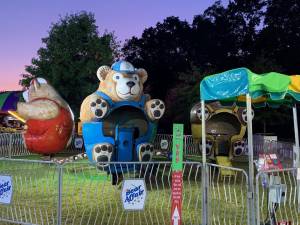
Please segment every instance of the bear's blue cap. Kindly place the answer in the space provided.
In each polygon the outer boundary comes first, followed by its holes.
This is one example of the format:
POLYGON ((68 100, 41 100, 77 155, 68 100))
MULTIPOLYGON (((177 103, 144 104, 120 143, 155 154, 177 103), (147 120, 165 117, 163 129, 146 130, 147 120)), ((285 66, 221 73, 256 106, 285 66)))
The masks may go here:
POLYGON ((132 64, 126 61, 122 60, 121 60, 119 61, 118 61, 112 64, 111 69, 115 71, 117 71, 123 73, 131 74, 136 72, 136 70, 132 64))

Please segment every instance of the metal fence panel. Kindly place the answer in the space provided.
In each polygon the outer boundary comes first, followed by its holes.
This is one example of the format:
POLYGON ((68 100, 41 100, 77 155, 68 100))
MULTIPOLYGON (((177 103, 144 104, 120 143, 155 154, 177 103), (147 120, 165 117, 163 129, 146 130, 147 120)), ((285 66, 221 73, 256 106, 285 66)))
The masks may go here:
POLYGON ((209 224, 218 225, 235 225, 239 224, 242 225, 249 224, 248 205, 249 204, 247 196, 248 188, 248 177, 245 171, 241 169, 234 168, 216 165, 214 164, 207 164, 208 168, 209 180, 208 195, 208 202, 209 206, 208 210, 209 214, 209 224))
POLYGON ((184 145, 185 143, 184 150, 184 154, 187 155, 201 155, 201 151, 199 143, 195 143, 193 139, 192 135, 185 135, 184 138, 184 145))
POLYGON ((277 170, 262 172, 258 173, 256 177, 256 210, 257 224, 265 224, 274 225, 281 224, 285 224, 300 225, 300 212, 297 211, 299 202, 297 194, 297 181, 296 176, 297 168, 288 168, 290 169, 277 170))
POLYGON ((12 133, 11 136, 11 145, 10 156, 23 156, 32 154, 33 153, 29 152, 24 144, 22 134, 20 133, 12 133))
POLYGON ((12 179, 13 192, 11 204, 5 205, 0 204, 0 220, 2 225, 5 222, 11 222, 19 224, 57 224, 58 189, 58 176, 56 164, 49 162, 20 160, 4 159, 0 159, 0 175, 10 175, 12 179))
POLYGON ((157 134, 154 141, 154 149, 158 150, 162 150, 168 152, 172 151, 173 137, 173 135, 167 134, 157 134), (166 149, 162 149, 161 146, 161 142, 162 140, 166 140, 168 144, 167 148, 166 149))
POLYGON ((9 156, 9 152, 11 148, 11 138, 12 138, 10 134, 8 133, 3 133, 1 134, 0 135, 0 157, 7 157, 9 156))
MULTIPOLYGON (((169 224, 171 219, 171 162, 123 163, 111 163, 111 169, 123 165, 123 170, 113 178, 105 169, 97 168, 87 162, 76 162, 60 165, 50 162, 0 159, 0 174, 9 174, 13 176, 14 190, 13 203, 8 206, 0 205, 0 221, 13 222, 20 224, 61 224, 93 224, 169 224), (144 178, 148 192, 147 202, 143 211, 127 211, 123 210, 120 196, 123 178, 144 178), (111 185, 114 179, 119 185, 111 185)), ((209 224, 249 224, 248 189, 248 177, 245 170, 211 164, 207 164, 208 184, 208 200, 209 224)), ((279 171, 270 171, 258 174, 256 178, 256 207, 257 224, 276 224, 281 221, 290 221, 294 224, 300 224, 300 215, 297 209, 298 204, 296 172, 296 167, 279 171), (280 178, 280 183, 285 191, 284 201, 271 205, 269 198, 275 195, 277 189, 269 186, 271 175, 273 181, 280 178)), ((200 162, 184 162, 183 175, 183 224, 201 224, 202 197, 201 178, 202 166, 200 162)), ((0 157, 18 156, 31 154, 23 145, 22 135, 18 134, 0 134, 0 157)), ((263 153, 277 153, 280 159, 287 162, 286 167, 293 161, 292 143, 274 142, 255 143, 254 148, 256 154, 263 153)), ((192 136, 185 135, 184 155, 199 155, 199 149, 193 142, 192 136)), ((168 148, 164 151, 171 151, 172 143, 172 135, 163 135, 157 134, 155 141, 155 149, 161 149, 161 140, 168 140, 168 148)), ((64 153, 81 153, 83 149, 76 149, 74 143, 75 135, 71 145, 64 153)))
MULTIPOLYGON (((114 178, 104 169, 98 169, 93 165, 85 163, 75 163, 65 164, 63 169, 62 216, 62 224, 68 225, 75 224, 118 224, 122 225, 147 224, 170 224, 171 216, 171 166, 170 162, 151 162, 149 163, 111 163, 110 167, 112 170, 119 166, 123 168, 120 173, 116 174, 114 178), (142 178, 145 182, 147 190, 147 195, 144 210, 140 211, 124 211, 122 204, 121 197, 122 179, 136 179, 142 178), (113 179, 118 185, 112 185, 113 179)), ((184 179, 183 186, 183 224, 201 224, 201 165, 198 163, 184 163, 183 175, 184 179)))
MULTIPOLYGON (((157 134, 154 141, 154 149, 166 152, 171 152, 172 150, 173 139, 173 135, 165 134, 157 134), (168 145, 166 149, 162 149, 161 146, 161 142, 162 140, 166 140, 168 143, 168 145)), ((184 135, 184 155, 201 155, 201 152, 199 148, 199 144, 198 143, 194 143, 192 135, 184 135)))
MULTIPOLYGON (((22 133, 1 133, 0 136, 0 157, 7 157, 9 158, 15 156, 22 156, 31 155, 34 153, 29 152, 24 144, 23 140, 22 133)), ((72 140, 69 146, 64 150, 60 153, 71 154, 78 154, 84 152, 84 145, 80 148, 76 148, 75 141, 79 136, 75 133, 72 137, 72 140)))
MULTIPOLYGON (((293 143, 277 141, 267 141, 255 140, 254 145, 254 154, 257 159, 259 153, 276 153, 284 163, 286 167, 292 167, 293 153, 293 143)), ((0 133, 0 157, 18 156, 29 155, 31 154, 26 148, 23 143, 22 134, 20 133, 0 133)), ((172 141, 173 139, 172 135, 166 134, 157 134, 154 141, 154 149, 167 153, 172 151, 172 141), (166 140, 168 144, 166 149, 161 148, 161 140, 166 140)), ((194 143, 192 135, 184 135, 184 155, 201 155, 201 150, 198 143, 194 143)), ((75 133, 72 137, 71 143, 62 153, 78 154, 84 152, 84 146, 81 148, 76 148, 75 139, 81 137, 75 133)))
MULTIPOLYGON (((86 162, 75 162, 59 165, 52 162, 0 159, 0 175, 12 175, 14 192, 11 205, 0 205, 0 221, 7 221, 22 224, 62 224, 69 225, 74 224, 93 225, 104 224, 171 224, 171 187, 172 177, 171 162, 119 163, 111 163, 108 170, 86 162), (147 188, 147 198, 143 211, 124 211, 121 199, 122 180, 143 178, 147 188), (123 169, 113 177, 110 172, 118 167, 123 169), (117 185, 112 185, 113 181, 117 185)), ((207 164, 209 190, 208 202, 209 224, 247 224, 247 182, 248 178, 245 172, 240 169, 225 167, 212 164, 207 164)), ((201 180, 202 164, 197 162, 184 162, 183 173, 183 183, 182 224, 201 224, 202 198, 201 180)))
POLYGON ((272 154, 277 154, 278 157, 283 164, 285 168, 289 168, 293 167, 293 147, 294 143, 290 142, 277 141, 261 140, 259 140, 259 139, 254 141, 254 147, 253 145, 254 151, 254 155, 257 159, 260 153, 261 154, 269 154, 274 153, 272 154))

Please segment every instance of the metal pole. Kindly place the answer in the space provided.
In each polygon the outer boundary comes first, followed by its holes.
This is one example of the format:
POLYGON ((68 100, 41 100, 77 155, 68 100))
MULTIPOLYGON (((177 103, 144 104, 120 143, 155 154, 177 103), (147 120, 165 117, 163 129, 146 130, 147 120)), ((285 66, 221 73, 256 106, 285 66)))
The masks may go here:
POLYGON ((202 122, 201 120, 202 124, 202 132, 201 130, 202 134, 202 161, 203 165, 206 164, 206 134, 205 117, 205 101, 203 100, 201 100, 201 114, 202 122))
MULTIPOLYGON (((297 114, 297 110, 296 105, 294 105, 293 110, 293 118, 294 126, 295 142, 295 147, 298 154, 299 155, 299 134, 298 129, 297 114)), ((296 165, 299 169, 300 165, 299 156, 297 157, 296 165)))
POLYGON ((252 117, 251 98, 249 94, 246 95, 247 111, 247 127, 248 141, 249 161, 249 187, 248 194, 249 202, 249 206, 250 214, 249 212, 250 219, 248 219, 251 225, 255 225, 255 217, 254 198, 254 176, 253 157, 253 144, 252 117))
POLYGON ((63 170, 63 166, 57 164, 58 168, 58 200, 57 217, 57 225, 61 225, 62 223, 62 190, 63 192, 62 187, 62 182, 63 170))
MULTIPOLYGON (((297 112, 296 103, 293 108, 293 119, 294 125, 295 143, 295 151, 297 152, 296 157, 296 165, 294 165, 298 168, 296 172, 297 173, 296 176, 298 178, 299 174, 298 176, 300 166, 300 162, 299 157, 300 159, 299 144, 299 134, 298 125, 297 116, 297 112)), ((300 180, 297 179, 297 184, 298 196, 298 212, 300 212, 300 180)))
POLYGON ((251 98, 249 94, 246 95, 247 116, 247 127, 248 141, 249 161, 249 187, 248 194, 249 202, 249 206, 250 214, 249 212, 250 220, 248 219, 251 225, 255 225, 256 222, 255 217, 255 213, 254 194, 254 172, 253 145, 253 139, 252 120, 252 113, 251 102, 251 98))
POLYGON ((187 155, 187 137, 188 136, 184 135, 184 142, 183 151, 184 151, 183 155, 187 155))
POLYGON ((12 142, 13 140, 12 135, 14 134, 9 134, 9 145, 8 158, 11 158, 12 156, 12 146, 13 148, 12 142))
POLYGON ((208 223, 208 203, 207 198, 208 196, 207 189, 208 181, 207 183, 206 158, 206 138, 205 119, 205 101, 203 100, 201 100, 201 114, 202 132, 201 130, 202 136, 202 180, 202 223, 203 225, 207 225, 208 223))

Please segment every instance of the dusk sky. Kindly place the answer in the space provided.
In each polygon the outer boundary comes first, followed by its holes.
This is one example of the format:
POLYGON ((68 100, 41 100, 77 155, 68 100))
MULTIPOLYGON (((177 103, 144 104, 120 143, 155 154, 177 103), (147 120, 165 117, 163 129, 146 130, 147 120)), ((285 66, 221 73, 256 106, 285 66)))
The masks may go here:
POLYGON ((85 11, 94 13, 100 34, 105 30, 110 31, 114 31, 118 40, 123 41, 134 36, 140 36, 145 28, 153 26, 158 22, 169 16, 177 16, 181 19, 191 22, 194 16, 203 12, 208 6, 212 5, 215 0, 118 0, 51 0, 0 0, 0 85, 0 90, 17 90, 22 88, 17 84, 20 78, 20 74, 24 72, 25 65, 30 65, 32 58, 36 56, 36 52, 42 45, 41 38, 46 37, 52 23, 58 22, 60 16, 64 16, 67 14, 85 11))

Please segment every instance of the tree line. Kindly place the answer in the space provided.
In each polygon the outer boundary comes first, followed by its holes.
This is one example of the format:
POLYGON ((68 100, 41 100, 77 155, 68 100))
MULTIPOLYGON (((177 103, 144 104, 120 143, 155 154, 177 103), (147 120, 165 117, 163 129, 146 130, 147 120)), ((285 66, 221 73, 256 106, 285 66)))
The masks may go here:
MULTIPOLYGON (((292 75, 300 72, 300 22, 300 0, 231 0, 226 7, 218 0, 201 14, 195 15, 193 21, 189 23, 175 16, 165 18, 162 22, 158 22, 154 27, 146 28, 140 37, 132 37, 121 46, 113 33, 106 32, 102 36, 98 33, 95 19, 92 13, 83 12, 65 16, 51 26, 48 37, 41 39, 45 46, 38 50, 37 57, 32 59, 32 64, 26 67, 26 74, 22 74, 21 84, 26 87, 31 79, 36 76, 41 76, 47 79, 63 96, 70 104, 77 116, 79 112, 79 107, 84 97, 96 90, 98 83, 95 72, 99 66, 104 64, 109 65, 118 58, 124 58, 137 67, 145 68, 148 72, 149 77, 144 90, 154 98, 160 98, 166 102, 167 112, 161 123, 160 132, 170 132, 172 122, 183 122, 189 127, 189 112, 194 103, 199 102, 199 84, 202 78, 207 75, 238 67, 246 67, 254 72, 259 73, 274 71, 292 75)), ((256 124, 254 128, 258 131, 264 132, 262 124, 268 124, 269 130, 272 128, 279 129, 278 126, 291 122, 291 118, 287 116, 289 110, 285 108, 275 110, 267 109, 257 111, 256 124)), ((285 132, 286 136, 291 135, 285 132)))

